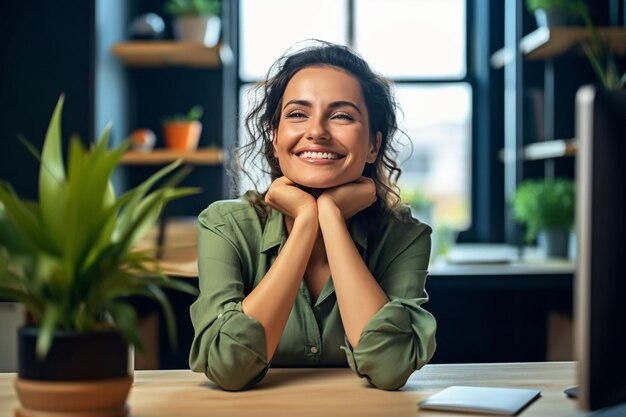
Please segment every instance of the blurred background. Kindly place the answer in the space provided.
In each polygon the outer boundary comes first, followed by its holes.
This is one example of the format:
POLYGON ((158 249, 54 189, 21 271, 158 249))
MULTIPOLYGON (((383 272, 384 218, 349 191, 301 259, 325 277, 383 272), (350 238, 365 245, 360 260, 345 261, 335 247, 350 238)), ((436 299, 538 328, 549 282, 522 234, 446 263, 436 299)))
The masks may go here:
MULTIPOLYGON (((197 148, 187 162, 194 168, 185 183, 203 188, 200 195, 174 202, 167 210, 166 217, 185 219, 193 239, 193 217, 214 200, 236 197, 251 185, 228 170, 231 149, 247 141, 240 123, 249 109, 252 85, 264 79, 271 63, 299 41, 315 38, 352 46, 380 73, 391 80, 401 109, 401 193, 418 218, 434 227, 434 255, 448 255, 446 266, 434 262, 429 287, 431 308, 441 322, 437 362, 540 360, 571 357, 571 352, 557 350, 560 344, 567 346, 571 316, 571 284, 575 255, 570 249, 557 264, 520 270, 517 264, 535 249, 536 240, 524 241, 524 228, 516 222, 511 205, 519 184, 527 180, 574 179, 575 94, 579 86, 599 81, 580 45, 588 33, 581 19, 571 15, 555 23, 536 19, 532 3, 521 0, 226 0, 219 2, 217 44, 181 40, 173 27, 178 16, 166 7, 167 0, 66 0, 61 3, 6 0, 0 4, 1 59, 0 72, 0 179, 10 182, 21 195, 36 197, 38 163, 17 138, 21 134, 40 149, 51 112, 61 93, 67 98, 63 117, 64 139, 77 132, 85 143, 93 142, 108 122, 112 122, 112 141, 119 144, 137 129, 150 129, 155 135, 154 150, 166 148, 161 128, 165 118, 201 105, 202 130, 197 148), (213 150, 209 157, 199 151, 213 150)), ((610 32, 608 53, 623 70, 625 2, 610 0, 587 2, 594 25, 610 32)), ((129 159, 117 176, 116 187, 120 191, 141 181, 161 166, 164 160, 129 159)), ((186 367, 184 351, 169 358, 163 351, 159 367, 186 367)))

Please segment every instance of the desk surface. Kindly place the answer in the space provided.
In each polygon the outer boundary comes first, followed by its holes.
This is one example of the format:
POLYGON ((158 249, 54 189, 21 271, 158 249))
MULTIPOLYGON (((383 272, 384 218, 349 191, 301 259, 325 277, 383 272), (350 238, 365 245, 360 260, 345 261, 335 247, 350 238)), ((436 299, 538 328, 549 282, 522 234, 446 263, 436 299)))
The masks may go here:
MULTIPOLYGON (((252 390, 241 392, 225 392, 217 388, 201 374, 195 374, 187 370, 165 371, 136 371, 134 384, 128 401, 132 417, 204 416, 313 416, 317 417, 354 416, 386 416, 401 417, 405 416, 462 417, 470 414, 419 411, 417 405, 418 401, 450 385, 489 386, 535 388, 541 390, 542 396, 521 413, 522 417, 542 416, 561 417, 583 416, 587 414, 578 410, 576 402, 565 397, 563 390, 574 385, 576 366, 574 362, 549 362, 545 363, 430 365, 412 375, 406 386, 400 391, 389 392, 372 388, 363 380, 355 377, 349 369, 324 368, 310 369, 272 369, 261 384, 252 390)), ((18 403, 12 386, 14 374, 0 374, 0 416, 10 416, 18 403)))

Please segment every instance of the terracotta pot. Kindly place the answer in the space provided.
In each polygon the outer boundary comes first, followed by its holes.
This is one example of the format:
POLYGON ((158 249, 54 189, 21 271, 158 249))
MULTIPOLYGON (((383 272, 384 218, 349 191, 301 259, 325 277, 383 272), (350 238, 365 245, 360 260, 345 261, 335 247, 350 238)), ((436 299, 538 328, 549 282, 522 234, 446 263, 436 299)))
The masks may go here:
POLYGON ((221 25, 221 19, 217 16, 182 16, 175 19, 173 23, 173 29, 176 40, 185 42, 200 43, 208 47, 214 47, 219 42, 221 25))
POLYGON ((22 407, 15 411, 17 417, 53 417, 61 415, 68 417, 80 417, 84 416, 107 417, 128 416, 126 400, 132 384, 132 366, 129 367, 129 347, 114 329, 100 332, 77 333, 64 331, 56 331, 49 353, 41 360, 36 355, 36 341, 39 330, 35 327, 22 327, 18 333, 18 375, 14 385, 22 407))
POLYGON ((190 122, 168 122, 163 124, 163 130, 166 146, 170 149, 178 151, 189 151, 197 148, 202 128, 202 124, 198 121, 194 121, 190 122))

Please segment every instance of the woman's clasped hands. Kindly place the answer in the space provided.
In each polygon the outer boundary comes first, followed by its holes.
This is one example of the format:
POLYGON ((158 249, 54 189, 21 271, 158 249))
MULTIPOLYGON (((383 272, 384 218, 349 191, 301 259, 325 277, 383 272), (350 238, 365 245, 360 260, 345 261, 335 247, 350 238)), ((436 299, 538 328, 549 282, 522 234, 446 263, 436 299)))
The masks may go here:
POLYGON ((348 220, 358 213, 372 205, 377 200, 375 182, 370 178, 362 176, 355 181, 324 190, 315 199, 314 194, 310 193, 283 175, 275 180, 271 185, 266 195, 265 200, 268 205, 294 220, 303 215, 310 220, 314 218, 319 221, 328 216, 341 216, 344 220, 348 220))

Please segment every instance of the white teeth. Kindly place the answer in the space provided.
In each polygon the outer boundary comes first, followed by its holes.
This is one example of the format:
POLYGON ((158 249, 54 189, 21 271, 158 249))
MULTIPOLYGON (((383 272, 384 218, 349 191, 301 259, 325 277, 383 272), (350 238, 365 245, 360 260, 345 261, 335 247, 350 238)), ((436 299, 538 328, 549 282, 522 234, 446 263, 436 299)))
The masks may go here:
POLYGON ((338 159, 341 157, 337 154, 328 152, 316 152, 306 151, 299 154, 300 159, 301 158, 310 159, 338 159))

